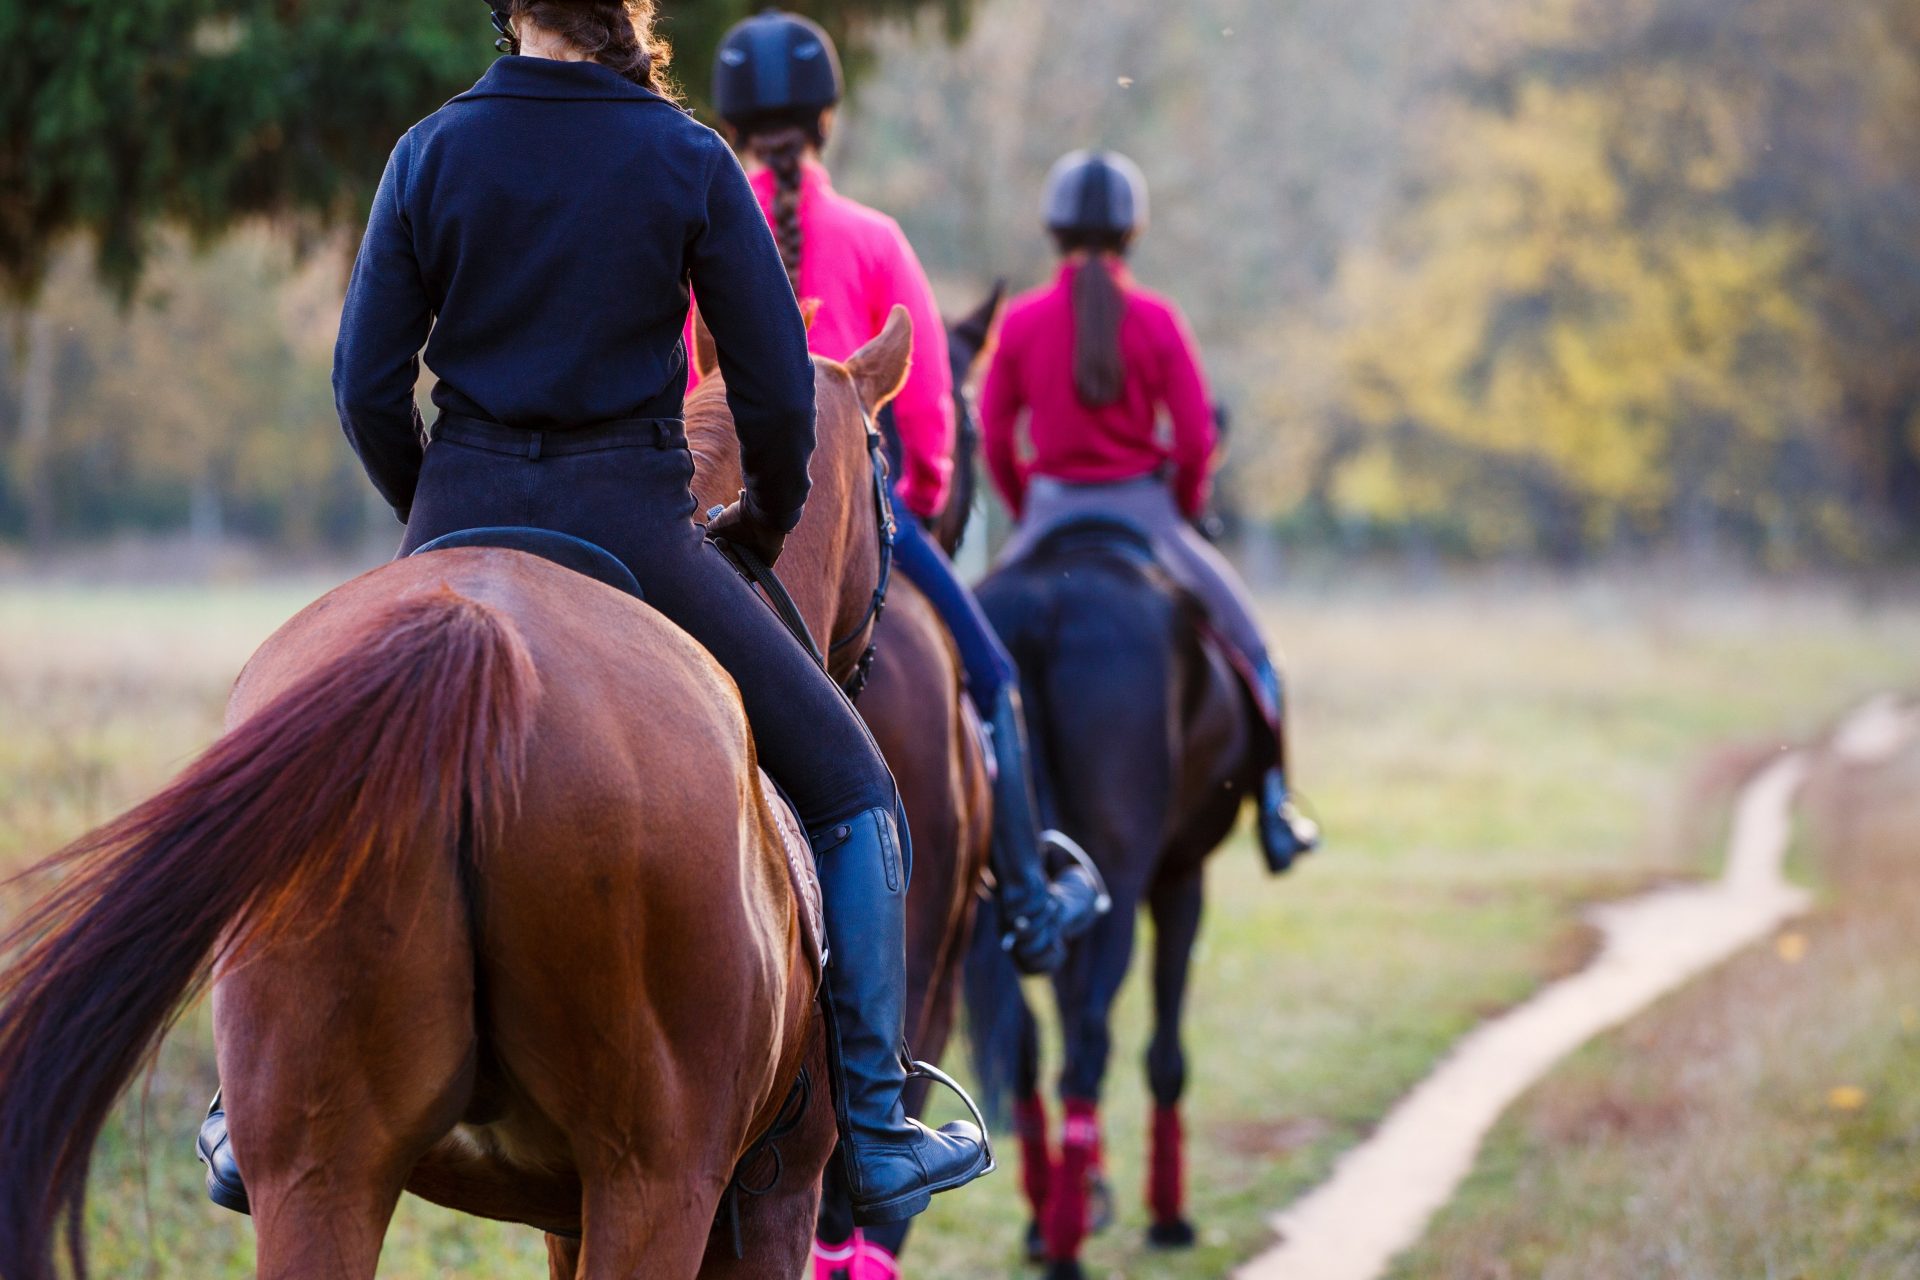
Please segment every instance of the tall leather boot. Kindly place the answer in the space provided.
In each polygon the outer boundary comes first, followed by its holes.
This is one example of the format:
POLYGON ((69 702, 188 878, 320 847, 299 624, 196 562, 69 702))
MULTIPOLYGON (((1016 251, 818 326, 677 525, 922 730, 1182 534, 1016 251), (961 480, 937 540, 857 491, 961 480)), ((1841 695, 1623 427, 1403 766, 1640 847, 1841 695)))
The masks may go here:
POLYGON ((856 1225, 867 1226, 906 1219, 924 1210, 933 1194, 960 1186, 992 1170, 992 1153, 979 1126, 957 1121, 935 1131, 905 1116, 901 1097, 910 1069, 903 1050, 906 991, 904 938, 907 871, 901 839, 891 811, 874 807, 847 822, 812 833, 823 896, 829 954, 823 1002, 829 1039, 829 1058, 844 1170, 856 1225))
POLYGON ((1269 717, 1276 748, 1276 763, 1263 776, 1258 797, 1260 841, 1269 871, 1276 875, 1287 872, 1298 857, 1317 848, 1322 838, 1318 824, 1301 812, 1292 799, 1285 772, 1286 760, 1284 704, 1282 686, 1277 672, 1270 660, 1262 660, 1256 672, 1267 706, 1263 709, 1269 717))
POLYGON ((1022 702, 1016 688, 1006 684, 987 713, 997 771, 993 785, 994 811, 990 858, 996 884, 996 897, 1001 923, 1008 929, 1011 954, 1017 966, 1028 975, 1053 972, 1065 961, 1068 943, 1087 931, 1110 904, 1104 889, 1084 854, 1050 884, 1042 853, 1043 842, 1079 852, 1062 833, 1040 831, 1022 702))

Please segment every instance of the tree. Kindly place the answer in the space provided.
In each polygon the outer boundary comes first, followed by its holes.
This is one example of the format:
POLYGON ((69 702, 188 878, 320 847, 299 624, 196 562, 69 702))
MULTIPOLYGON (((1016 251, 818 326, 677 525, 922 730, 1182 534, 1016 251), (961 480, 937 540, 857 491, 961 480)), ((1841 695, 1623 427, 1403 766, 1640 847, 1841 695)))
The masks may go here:
MULTIPOLYGON (((407 127, 477 77, 492 56, 490 26, 476 0, 70 0, 59 4, 8 2, 0 12, 0 285, 17 298, 31 297, 57 244, 76 232, 97 238, 99 270, 125 297, 137 280, 154 227, 179 226, 208 242, 236 222, 263 215, 323 224, 360 218, 393 143, 407 127)), ((704 86, 714 47, 726 26, 754 8, 754 0, 669 0, 663 31, 681 46, 680 71, 697 93, 704 86)), ((954 25, 963 18, 968 0, 820 0, 796 4, 853 33, 880 17, 935 7, 954 25)))

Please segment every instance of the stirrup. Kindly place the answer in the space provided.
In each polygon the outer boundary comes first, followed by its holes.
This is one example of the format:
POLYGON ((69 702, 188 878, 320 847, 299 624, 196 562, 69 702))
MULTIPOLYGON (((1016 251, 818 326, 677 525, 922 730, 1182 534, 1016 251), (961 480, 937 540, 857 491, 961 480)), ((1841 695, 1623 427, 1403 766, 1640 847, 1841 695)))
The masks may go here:
POLYGON ((906 1080, 924 1079, 943 1086, 957 1096, 971 1115, 973 1121, 980 1134, 987 1165, 978 1176, 983 1178, 997 1169, 990 1131, 981 1109, 969 1093, 949 1075, 930 1063, 910 1058, 906 1060, 906 1080))
POLYGON ((1058 829, 1049 828, 1040 832, 1039 841, 1042 846, 1058 849, 1082 869, 1096 889, 1097 893, 1094 910, 1096 918, 1107 915, 1112 909, 1112 899, 1104 878, 1091 857, 1080 844, 1058 829))

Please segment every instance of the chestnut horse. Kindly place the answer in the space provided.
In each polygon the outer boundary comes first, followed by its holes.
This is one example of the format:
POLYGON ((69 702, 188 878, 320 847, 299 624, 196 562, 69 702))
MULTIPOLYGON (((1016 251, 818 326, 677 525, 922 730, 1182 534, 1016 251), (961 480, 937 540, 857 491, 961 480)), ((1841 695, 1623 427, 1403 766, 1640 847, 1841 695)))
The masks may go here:
MULTIPOLYGON (((873 630, 874 654, 857 705, 894 773, 909 820, 914 857, 907 904, 908 1042, 917 1056, 938 1063, 957 1019, 961 971, 988 852, 992 805, 981 736, 964 692, 960 663, 947 630, 923 595, 904 576, 892 575, 883 610, 873 630)), ((695 488, 703 504, 723 502, 739 483, 737 457, 725 444, 723 382, 709 335, 696 323, 694 358, 702 380, 687 404, 688 430, 697 458, 695 488)), ((790 549, 780 565, 817 647, 834 655, 834 676, 844 681, 859 658, 860 645, 829 642, 859 639, 849 630, 860 617, 832 617, 802 597, 805 575, 789 575, 790 549)), ((821 1209, 820 1239, 836 1246, 853 1234, 851 1211, 838 1187, 829 1182, 821 1209)), ((867 1239, 890 1254, 898 1254, 910 1227, 904 1222, 866 1230, 867 1239)), ((926 1080, 909 1084, 908 1114, 919 1115, 929 1089, 926 1080)))
MULTIPOLYGON (((554 1278, 795 1276, 804 1267, 833 1129, 813 971, 779 833, 733 682, 690 638, 634 598, 522 553, 471 547, 398 560, 339 587, 285 625, 251 659, 231 698, 227 732, 163 793, 43 863, 67 875, 13 925, 4 944, 19 955, 0 977, 0 1276, 52 1280, 62 1226, 75 1274, 83 1272, 81 1220, 91 1149, 114 1101, 213 964, 216 1037, 236 1153, 249 1179, 262 1277, 372 1277, 389 1217, 403 1188, 455 1209, 545 1229, 554 1278)), ((905 378, 905 316, 844 365, 816 361, 819 432, 814 494, 782 566, 819 617, 855 617, 872 593, 878 558, 864 423, 905 378)))

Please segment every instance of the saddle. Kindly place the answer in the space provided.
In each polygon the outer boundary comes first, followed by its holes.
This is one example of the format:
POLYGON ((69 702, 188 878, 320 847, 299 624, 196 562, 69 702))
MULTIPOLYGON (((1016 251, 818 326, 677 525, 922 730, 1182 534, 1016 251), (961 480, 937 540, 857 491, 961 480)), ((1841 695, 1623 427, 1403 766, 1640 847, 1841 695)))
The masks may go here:
POLYGON ((458 530, 423 544, 411 554, 416 556, 436 551, 470 547, 505 549, 530 554, 561 566, 639 599, 645 599, 636 575, 610 552, 594 543, 565 533, 525 526, 500 526, 458 530))

